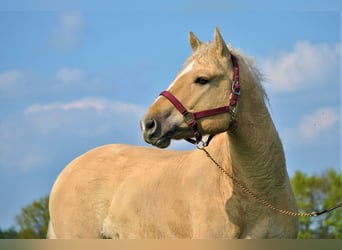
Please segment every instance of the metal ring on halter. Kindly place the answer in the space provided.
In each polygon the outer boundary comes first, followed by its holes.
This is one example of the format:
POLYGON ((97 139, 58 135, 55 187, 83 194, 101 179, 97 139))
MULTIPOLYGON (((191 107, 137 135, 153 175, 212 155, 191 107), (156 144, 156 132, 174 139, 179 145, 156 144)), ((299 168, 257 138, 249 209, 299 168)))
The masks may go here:
POLYGON ((197 148, 201 150, 208 146, 208 143, 203 141, 204 140, 202 140, 198 142, 196 146, 197 148))
POLYGON ((231 86, 232 93, 234 93, 236 95, 240 95, 240 87, 239 89, 235 89, 236 86, 239 86, 239 81, 234 81, 232 85, 231 86))

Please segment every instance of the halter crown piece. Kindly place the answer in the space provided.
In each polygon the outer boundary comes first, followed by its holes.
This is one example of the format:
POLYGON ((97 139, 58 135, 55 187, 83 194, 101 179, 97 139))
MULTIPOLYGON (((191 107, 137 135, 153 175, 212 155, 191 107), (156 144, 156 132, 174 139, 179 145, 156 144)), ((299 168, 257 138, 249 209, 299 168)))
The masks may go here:
POLYGON ((226 113, 230 113, 232 118, 230 119, 234 120, 238 101, 238 98, 240 94, 239 73, 239 68, 238 61, 237 57, 231 54, 231 59, 233 67, 233 80, 231 88, 231 93, 228 106, 227 106, 196 112, 189 112, 173 94, 168 91, 162 91, 160 94, 168 99, 183 116, 184 120, 191 129, 194 135, 195 139, 189 138, 185 138, 185 140, 193 144, 203 147, 207 146, 214 135, 209 136, 206 142, 202 142, 202 135, 199 129, 198 130, 197 120, 202 118, 216 115, 226 113))

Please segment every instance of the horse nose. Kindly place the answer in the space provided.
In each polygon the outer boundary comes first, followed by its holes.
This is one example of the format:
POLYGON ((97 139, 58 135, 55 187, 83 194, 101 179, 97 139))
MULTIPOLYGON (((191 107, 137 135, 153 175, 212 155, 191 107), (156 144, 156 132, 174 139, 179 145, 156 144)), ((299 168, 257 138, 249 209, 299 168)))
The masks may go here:
POLYGON ((143 133, 144 139, 150 139, 155 133, 157 129, 158 125, 156 120, 154 119, 146 119, 141 121, 141 129, 143 133))

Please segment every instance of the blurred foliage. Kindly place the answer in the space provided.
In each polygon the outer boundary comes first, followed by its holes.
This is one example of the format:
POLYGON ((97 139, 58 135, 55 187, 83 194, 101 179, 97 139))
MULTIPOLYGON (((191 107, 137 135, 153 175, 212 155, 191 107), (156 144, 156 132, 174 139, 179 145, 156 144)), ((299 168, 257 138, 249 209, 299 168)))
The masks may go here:
MULTIPOLYGON (((300 211, 320 211, 331 208, 338 203, 342 203, 342 175, 334 170, 330 169, 319 175, 308 175, 299 171, 296 172, 291 181, 297 201, 298 206, 300 211)), ((323 214, 317 217, 302 217, 298 220, 300 221, 298 238, 303 239, 342 239, 342 207, 330 213, 323 214)))
POLYGON ((0 227, 0 239, 13 239, 18 238, 18 233, 14 227, 12 227, 6 230, 2 230, 0 227))
POLYGON ((49 197, 48 196, 32 202, 30 205, 23 207, 20 214, 16 216, 16 222, 19 229, 18 231, 13 227, 9 229, 5 230, 0 229, 0 238, 5 239, 10 239, 8 238, 17 239, 35 239, 46 238, 47 231, 49 220, 49 214, 48 209, 49 197))
POLYGON ((16 216, 16 221, 19 227, 19 238, 32 238, 30 239, 39 238, 46 238, 47 228, 48 230, 49 216, 49 209, 48 211, 49 197, 47 196, 40 199, 21 209, 21 214, 16 216))
MULTIPOLYGON (((299 210, 303 212, 318 211, 330 208, 342 202, 342 175, 333 169, 329 169, 319 175, 310 175, 297 171, 291 180, 297 201, 299 210)), ((4 231, 0 227, 0 239, 19 238, 46 238, 49 219, 48 205, 49 201, 49 197, 47 196, 38 200, 34 201, 30 205, 23 207, 20 214, 16 216, 16 220, 18 231, 13 227, 4 231)), ((299 227, 298 239, 342 239, 342 207, 332 212, 316 217, 301 217, 299 227)))

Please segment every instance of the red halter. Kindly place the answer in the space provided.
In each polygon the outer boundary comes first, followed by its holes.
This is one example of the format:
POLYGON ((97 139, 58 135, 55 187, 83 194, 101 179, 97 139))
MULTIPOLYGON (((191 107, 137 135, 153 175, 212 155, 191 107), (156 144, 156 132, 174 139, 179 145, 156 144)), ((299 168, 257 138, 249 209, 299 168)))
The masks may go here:
POLYGON ((207 146, 214 135, 210 135, 207 141, 205 142, 202 141, 202 135, 198 127, 196 119, 199 119, 224 113, 231 113, 233 120, 235 113, 239 94, 240 96, 239 72, 238 58, 231 54, 231 58, 233 67, 233 77, 232 90, 229 102, 227 106, 196 112, 189 112, 174 95, 167 91, 160 92, 160 94, 168 99, 183 116, 185 121, 191 129, 194 134, 196 140, 189 138, 184 138, 189 142, 195 144, 202 144, 202 146, 207 146))

